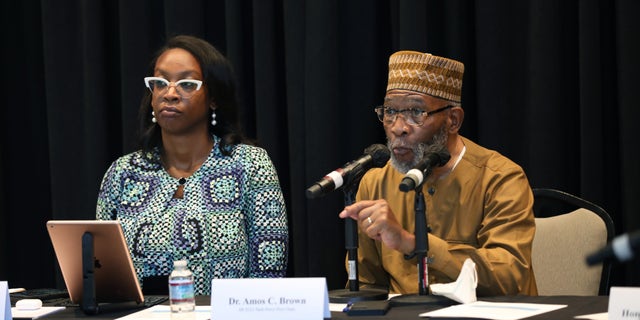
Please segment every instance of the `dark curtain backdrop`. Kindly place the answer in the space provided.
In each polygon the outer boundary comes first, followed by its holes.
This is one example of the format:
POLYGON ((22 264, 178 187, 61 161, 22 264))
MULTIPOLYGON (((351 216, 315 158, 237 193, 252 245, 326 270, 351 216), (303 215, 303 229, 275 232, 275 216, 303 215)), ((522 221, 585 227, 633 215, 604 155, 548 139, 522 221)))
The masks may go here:
MULTIPOLYGON (((277 169, 286 200, 290 225, 289 276, 326 277, 331 290, 344 287, 344 225, 337 215, 345 202, 340 191, 321 199, 307 200, 304 189, 327 173, 360 155, 368 145, 385 142, 384 133, 372 109, 381 102, 385 91, 388 56, 396 50, 411 49, 454 58, 465 63, 463 106, 467 112, 461 133, 487 147, 498 150, 524 167, 533 187, 556 188, 581 196, 605 208, 613 217, 618 235, 640 229, 640 176, 636 121, 640 117, 638 97, 640 66, 640 2, 633 0, 565 0, 491 1, 431 0, 245 0, 233 1, 27 0, 1 2, 0 33, 2 37, 2 133, 0 139, 0 280, 8 280, 11 287, 34 288, 60 286, 57 265, 44 223, 51 219, 94 219, 97 193, 103 174, 112 160, 135 149, 136 120, 139 101, 145 90, 142 79, 152 55, 168 36, 181 33, 196 35, 207 39, 231 59, 241 83, 243 125, 247 134, 268 151, 277 169)), ((640 264, 637 260, 614 267, 614 285, 640 285, 640 264)))

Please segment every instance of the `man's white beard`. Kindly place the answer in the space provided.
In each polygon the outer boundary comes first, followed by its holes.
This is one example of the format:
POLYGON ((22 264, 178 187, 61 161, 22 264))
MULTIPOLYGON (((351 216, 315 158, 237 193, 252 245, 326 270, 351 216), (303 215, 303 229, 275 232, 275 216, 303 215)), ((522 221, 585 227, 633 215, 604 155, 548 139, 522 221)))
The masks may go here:
MULTIPOLYGON (((411 148, 413 152, 414 156, 412 160, 408 162, 399 162, 392 151, 391 155, 391 163, 393 167, 401 173, 405 174, 410 170, 416 167, 423 159, 427 154, 440 152, 447 149, 447 145, 448 137, 445 126, 442 126, 441 130, 435 135, 433 137, 430 142, 421 142, 411 148)), ((387 138, 387 145, 390 150, 393 150, 394 145, 387 138)))

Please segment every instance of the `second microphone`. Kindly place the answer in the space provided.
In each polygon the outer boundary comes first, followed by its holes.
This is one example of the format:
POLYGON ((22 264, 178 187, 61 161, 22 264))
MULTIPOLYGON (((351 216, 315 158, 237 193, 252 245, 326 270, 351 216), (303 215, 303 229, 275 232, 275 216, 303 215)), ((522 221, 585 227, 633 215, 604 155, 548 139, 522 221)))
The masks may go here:
POLYGON ((400 191, 406 192, 413 190, 421 185, 426 177, 429 175, 434 167, 442 166, 448 162, 450 158, 450 154, 445 148, 441 148, 441 150, 426 152, 423 158, 417 166, 413 169, 409 170, 403 179, 399 187, 400 191))

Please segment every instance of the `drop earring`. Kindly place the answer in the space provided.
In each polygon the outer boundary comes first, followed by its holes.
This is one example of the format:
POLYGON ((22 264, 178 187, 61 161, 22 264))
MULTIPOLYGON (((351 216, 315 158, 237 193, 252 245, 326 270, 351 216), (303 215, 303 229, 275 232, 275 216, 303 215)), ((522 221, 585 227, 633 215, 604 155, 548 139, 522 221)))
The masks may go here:
POLYGON ((215 108, 212 112, 211 116, 212 120, 211 121, 211 125, 214 126, 217 124, 216 117, 215 108))
POLYGON ((158 122, 157 121, 155 117, 155 114, 153 110, 152 113, 152 117, 151 121, 154 123, 158 122))

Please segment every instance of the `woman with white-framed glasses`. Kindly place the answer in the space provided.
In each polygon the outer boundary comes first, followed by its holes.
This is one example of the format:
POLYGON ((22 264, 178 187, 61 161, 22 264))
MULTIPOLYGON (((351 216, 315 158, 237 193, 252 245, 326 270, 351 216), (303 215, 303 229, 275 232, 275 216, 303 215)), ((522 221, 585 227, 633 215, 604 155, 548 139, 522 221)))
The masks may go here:
POLYGON ((265 150, 250 144, 239 130, 237 113, 238 107, 235 79, 230 62, 209 43, 199 38, 181 35, 169 39, 152 61, 148 76, 143 79, 148 90, 140 105, 140 150, 123 156, 112 163, 104 176, 97 203, 97 219, 120 220, 139 279, 146 294, 155 294, 151 287, 167 288, 166 278, 172 270, 174 260, 187 259, 189 268, 195 273, 195 294, 210 295, 211 278, 284 277, 286 272, 288 251, 288 235, 286 209, 276 170, 265 150))

